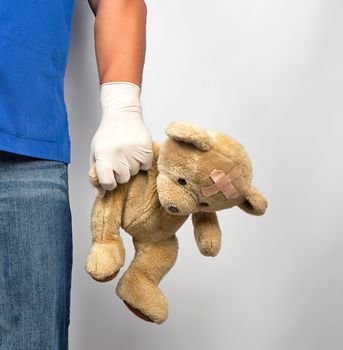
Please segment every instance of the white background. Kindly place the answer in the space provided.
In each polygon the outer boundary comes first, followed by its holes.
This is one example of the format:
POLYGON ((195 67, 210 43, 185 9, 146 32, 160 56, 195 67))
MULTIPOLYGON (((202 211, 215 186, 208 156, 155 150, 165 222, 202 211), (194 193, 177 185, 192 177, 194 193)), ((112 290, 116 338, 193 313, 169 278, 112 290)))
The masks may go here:
MULTIPOLYGON (((187 222, 178 233, 180 247, 178 261, 161 285, 169 300, 170 316, 167 322, 159 326, 144 322, 132 314, 115 294, 116 280, 106 284, 95 283, 84 271, 84 264, 91 241, 90 212, 94 197, 87 178, 90 142, 101 117, 93 34, 94 17, 86 0, 77 0, 74 14, 72 38, 65 88, 72 142, 72 163, 69 169, 74 238, 74 253, 70 337, 70 350, 132 350, 137 349, 162 350, 343 350, 343 266, 342 181, 343 177, 342 104, 343 59, 342 30, 343 1, 339 0, 214 0, 210 1, 188 0, 148 1, 148 39, 142 98, 145 121, 156 141, 164 140, 166 126, 173 120, 188 120, 210 129, 219 130, 236 138, 244 145, 253 160, 255 185, 268 197, 270 207, 264 217, 252 217, 236 208, 218 212, 223 234, 222 250, 216 258, 207 258, 200 255, 194 242, 191 221, 187 222)), ((127 251, 126 268, 132 257, 133 251, 130 237, 122 231, 127 251)))

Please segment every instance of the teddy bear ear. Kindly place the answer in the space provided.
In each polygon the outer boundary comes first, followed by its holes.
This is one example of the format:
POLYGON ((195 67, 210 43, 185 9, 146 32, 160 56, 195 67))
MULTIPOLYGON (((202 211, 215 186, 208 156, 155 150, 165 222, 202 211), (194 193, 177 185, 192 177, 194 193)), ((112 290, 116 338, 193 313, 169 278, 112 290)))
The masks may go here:
POLYGON ((245 199, 239 206, 242 210, 249 214, 259 216, 264 214, 268 206, 267 200, 264 197, 258 189, 254 187, 250 187, 245 193, 245 199))
POLYGON ((181 141, 193 144, 197 148, 202 151, 209 151, 214 144, 214 140, 210 133, 204 129, 189 122, 175 121, 168 126, 166 130, 166 134, 172 139, 176 141, 181 141))

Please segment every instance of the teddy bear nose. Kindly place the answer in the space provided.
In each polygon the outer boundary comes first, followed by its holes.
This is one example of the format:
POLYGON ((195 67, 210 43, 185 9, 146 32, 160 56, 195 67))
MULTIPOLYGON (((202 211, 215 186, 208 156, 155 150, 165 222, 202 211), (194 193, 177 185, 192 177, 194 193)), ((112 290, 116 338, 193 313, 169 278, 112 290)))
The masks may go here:
POLYGON ((170 212, 175 213, 179 212, 178 208, 177 208, 174 206, 169 206, 169 208, 168 208, 170 212))

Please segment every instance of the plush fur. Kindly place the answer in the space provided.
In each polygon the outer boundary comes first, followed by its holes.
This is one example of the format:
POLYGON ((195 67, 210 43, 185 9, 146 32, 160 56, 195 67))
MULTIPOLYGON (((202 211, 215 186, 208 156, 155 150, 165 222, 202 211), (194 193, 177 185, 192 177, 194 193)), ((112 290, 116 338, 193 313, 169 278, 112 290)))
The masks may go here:
MULTIPOLYGON (((172 122, 166 130, 168 139, 160 145, 153 142, 153 166, 147 171, 141 171, 124 184, 119 184, 115 190, 107 191, 103 199, 96 199, 93 206, 91 219, 92 243, 86 263, 86 270, 97 281, 108 281, 115 277, 124 263, 125 252, 119 232, 120 226, 132 236, 136 253, 132 262, 121 278, 115 292, 135 314, 143 319, 160 324, 168 318, 168 307, 166 298, 158 287, 159 283, 175 263, 178 250, 178 242, 175 234, 191 214, 196 242, 201 253, 206 256, 214 256, 218 254, 221 244, 221 232, 217 218, 216 211, 237 206, 251 215, 262 215, 267 207, 267 201, 257 189, 252 186, 252 166, 248 155, 240 143, 230 137, 218 132, 211 132, 187 122, 172 122), (214 184, 210 174, 213 169, 222 170, 225 174, 238 165, 242 172, 241 176, 232 182, 239 195, 234 199, 227 199, 222 192, 204 198, 200 189, 214 184)), ((95 185, 99 186, 94 163, 89 172, 90 181, 95 185)))

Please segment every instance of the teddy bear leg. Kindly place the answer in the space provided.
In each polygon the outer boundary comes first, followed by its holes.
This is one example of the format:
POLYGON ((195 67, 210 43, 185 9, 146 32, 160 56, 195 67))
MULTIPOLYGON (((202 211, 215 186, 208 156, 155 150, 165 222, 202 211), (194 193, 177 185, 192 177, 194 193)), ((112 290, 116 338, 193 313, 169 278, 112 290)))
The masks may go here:
POLYGON ((121 237, 119 236, 120 218, 121 212, 119 208, 120 204, 113 193, 107 193, 104 198, 96 200, 93 206, 92 213, 92 245, 89 251, 86 263, 86 270, 95 280, 104 282, 112 280, 118 273, 121 267, 123 266, 125 257, 125 252, 121 237))
POLYGON ((134 240, 134 244, 136 251, 135 257, 129 267, 120 280, 116 289, 116 293, 135 314, 142 319, 160 324, 166 320, 168 316, 168 307, 166 298, 162 292, 158 287, 159 283, 175 263, 177 257, 178 245, 176 236, 175 235, 168 239, 157 243, 138 242, 134 240))

